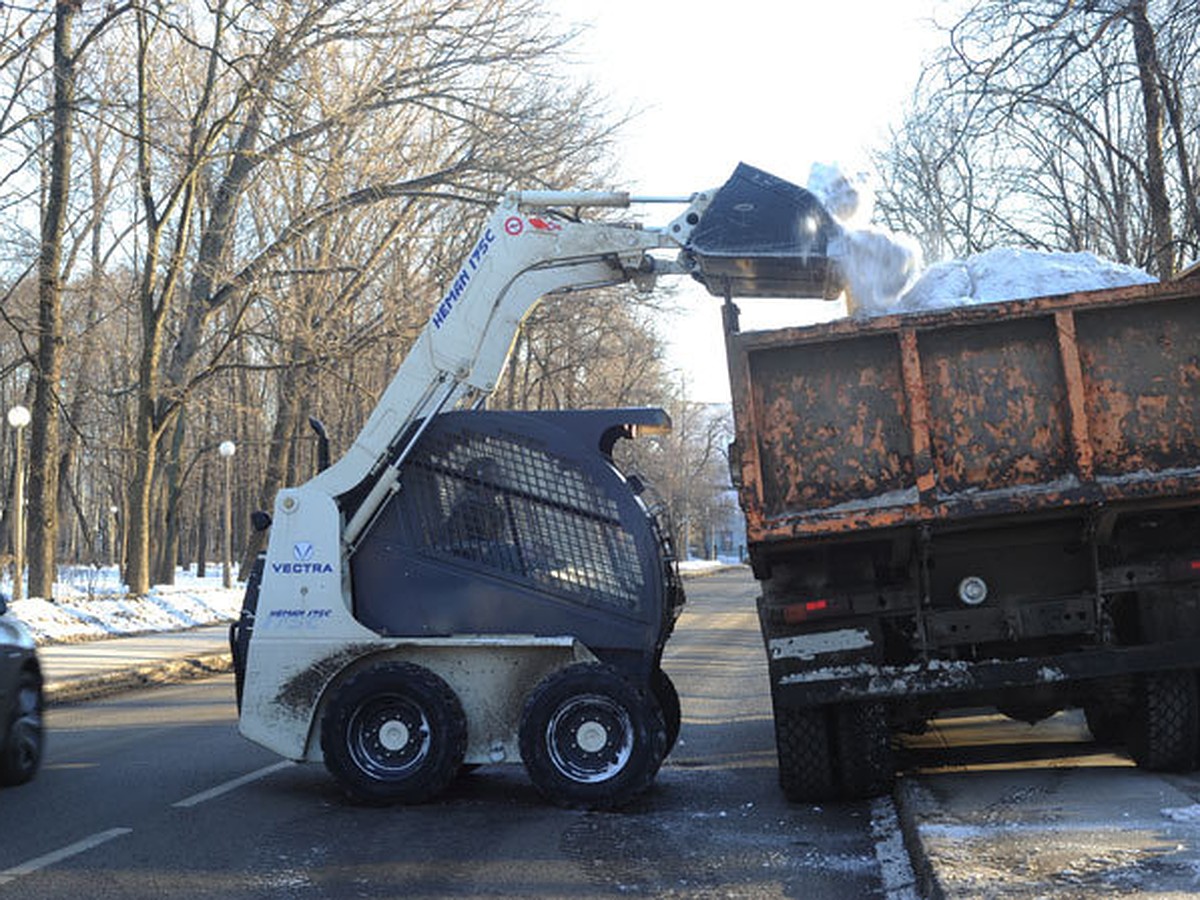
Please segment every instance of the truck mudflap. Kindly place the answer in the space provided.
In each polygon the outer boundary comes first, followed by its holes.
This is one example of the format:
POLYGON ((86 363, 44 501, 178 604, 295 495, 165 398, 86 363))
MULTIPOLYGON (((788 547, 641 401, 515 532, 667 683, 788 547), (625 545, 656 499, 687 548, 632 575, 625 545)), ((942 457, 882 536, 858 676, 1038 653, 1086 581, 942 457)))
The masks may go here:
POLYGON ((983 695, 1006 689, 1082 681, 1154 671, 1200 667, 1200 639, 1185 640, 1118 648, 1101 648, 1032 658, 976 660, 938 660, 900 666, 863 662, 804 669, 771 663, 771 675, 777 704, 804 707, 856 701, 925 696, 951 697, 957 695, 969 702, 971 695, 983 695))

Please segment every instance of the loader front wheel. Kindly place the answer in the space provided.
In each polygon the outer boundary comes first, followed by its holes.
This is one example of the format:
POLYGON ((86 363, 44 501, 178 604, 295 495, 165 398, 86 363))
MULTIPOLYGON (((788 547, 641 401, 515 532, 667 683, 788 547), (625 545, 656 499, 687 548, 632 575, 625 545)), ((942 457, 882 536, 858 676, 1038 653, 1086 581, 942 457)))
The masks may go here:
POLYGON ((443 679, 422 666, 401 662, 377 663, 351 676, 335 693, 322 719, 321 742, 325 764, 353 801, 372 805, 425 802, 445 789, 458 774, 466 751, 467 730, 465 713, 456 694, 443 679))
POLYGON ((620 806, 649 786, 665 753, 667 734, 658 700, 642 692, 608 665, 581 662, 561 669, 542 680, 528 696, 520 725, 520 750, 528 774, 539 791, 550 800, 563 806, 602 809, 620 806))

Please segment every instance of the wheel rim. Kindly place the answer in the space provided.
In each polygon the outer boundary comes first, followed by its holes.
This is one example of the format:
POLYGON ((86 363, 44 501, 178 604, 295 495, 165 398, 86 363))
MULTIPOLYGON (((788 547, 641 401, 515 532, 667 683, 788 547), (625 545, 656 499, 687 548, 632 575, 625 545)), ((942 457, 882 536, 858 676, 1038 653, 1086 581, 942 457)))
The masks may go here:
POLYGON ((430 754, 432 729, 423 709, 417 704, 402 696, 391 695, 374 698, 360 705, 349 722, 347 729, 348 747, 351 757, 360 769, 375 778, 390 779, 403 777, 420 767, 430 754))
POLYGON ((580 783, 598 783, 612 778, 626 767, 633 753, 634 727, 628 711, 613 699, 602 695, 590 694, 571 698, 559 707, 547 725, 546 738, 550 759, 555 768, 567 778, 580 783))

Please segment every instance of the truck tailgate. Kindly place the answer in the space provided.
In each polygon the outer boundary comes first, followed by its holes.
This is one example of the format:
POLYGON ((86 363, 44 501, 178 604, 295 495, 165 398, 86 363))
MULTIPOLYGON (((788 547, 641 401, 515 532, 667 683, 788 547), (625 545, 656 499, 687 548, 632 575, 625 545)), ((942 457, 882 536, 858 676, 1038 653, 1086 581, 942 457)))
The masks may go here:
POLYGON ((1200 285, 1194 280, 1123 288, 765 332, 730 333, 726 338, 737 433, 731 464, 752 543, 1146 497, 1200 495, 1200 285))

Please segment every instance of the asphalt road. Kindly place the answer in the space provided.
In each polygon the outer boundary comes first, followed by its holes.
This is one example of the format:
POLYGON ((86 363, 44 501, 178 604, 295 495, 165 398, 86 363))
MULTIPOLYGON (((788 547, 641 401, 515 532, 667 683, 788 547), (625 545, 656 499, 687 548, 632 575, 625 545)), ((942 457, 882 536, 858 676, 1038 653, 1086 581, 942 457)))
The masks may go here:
POLYGON ((623 813, 590 813, 549 807, 537 794, 518 765, 485 767, 465 776, 437 801, 420 807, 373 809, 348 805, 322 767, 286 764, 237 735, 230 676, 50 710, 48 755, 35 783, 0 794, 0 898, 150 898, 559 897, 816 898, 911 897, 890 801, 817 807, 787 805, 777 788, 765 663, 754 617, 755 584, 741 571, 689 581, 689 605, 663 663, 682 695, 684 719, 680 740, 651 791, 623 813))

